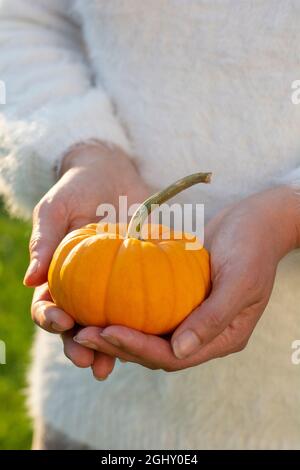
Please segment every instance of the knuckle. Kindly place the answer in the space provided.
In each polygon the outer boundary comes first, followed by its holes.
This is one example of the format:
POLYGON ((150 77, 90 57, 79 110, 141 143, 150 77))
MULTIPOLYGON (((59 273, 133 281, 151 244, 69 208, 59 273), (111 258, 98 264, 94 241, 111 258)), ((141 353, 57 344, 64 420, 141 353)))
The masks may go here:
POLYGON ((40 212, 42 204, 42 200, 38 202, 35 206, 33 210, 33 219, 37 218, 40 212))
POLYGON ((33 210, 33 220, 34 222, 41 218, 42 217, 48 212, 50 204, 50 202, 47 198, 43 198, 37 203, 33 210))
POLYGON ((230 348, 230 340, 226 334, 224 333, 225 334, 221 334, 218 338, 218 347, 222 354, 223 356, 223 352, 227 352, 230 348))
POLYGON ((164 367, 160 364, 152 363, 148 362, 143 364, 149 369, 153 371, 165 370, 164 369, 164 367))
POLYGON ((39 310, 40 310, 37 304, 33 303, 32 302, 31 309, 31 317, 35 324, 39 325, 39 316, 40 318, 39 310))
POLYGON ((37 314, 33 314, 32 318, 35 324, 39 327, 45 330, 47 330, 47 324, 43 316, 41 316, 37 314))
POLYGON ((30 252, 32 252, 36 251, 38 247, 41 242, 42 238, 40 233, 38 232, 34 232, 31 237, 29 243, 29 248, 30 252))
POLYGON ((165 372, 170 373, 168 372, 173 372, 174 370, 172 367, 168 366, 163 366, 161 370, 163 370, 165 372))
POLYGON ((33 306, 32 305, 31 312, 31 318, 34 323, 37 324, 36 311, 35 307, 33 306))
POLYGON ((49 315, 49 308, 42 302, 40 302, 39 305, 36 305, 32 307, 31 311, 31 315, 32 319, 37 326, 49 332, 55 332, 52 327, 51 321, 51 317, 49 315))
POLYGON ((234 345, 233 352, 239 352, 243 351, 246 347, 248 343, 248 338, 246 339, 243 338, 241 339, 236 340, 234 345))
POLYGON ((207 320, 207 326, 214 331, 218 331, 220 329, 222 322, 222 321, 218 312, 214 311, 212 311, 208 317, 207 320))
POLYGON ((247 277, 244 282, 245 282, 245 288, 250 294, 254 294, 258 293, 261 289, 262 284, 258 274, 252 274, 251 276, 247 276, 247 277))
POLYGON ((64 354, 68 359, 72 361, 72 357, 67 344, 64 340, 63 342, 63 352, 64 354))
POLYGON ((254 294, 259 293, 263 284, 260 271, 258 269, 259 264, 256 260, 252 260, 248 261, 243 265, 243 269, 240 273, 239 280, 238 284, 240 284, 240 288, 244 291, 250 294, 254 294))
POLYGON ((177 371, 181 368, 179 367, 178 366, 178 365, 170 363, 171 364, 166 364, 160 369, 163 370, 163 371, 168 373, 177 371))
POLYGON ((245 346, 238 344, 240 345, 236 345, 232 350, 233 353, 237 353, 242 352, 245 347, 245 346))
POLYGON ((250 335, 247 329, 240 329, 230 328, 225 335, 225 333, 219 338, 223 340, 223 350, 228 352, 227 354, 240 352, 244 350, 248 343, 250 335))
POLYGON ((33 210, 33 219, 35 220, 41 217, 47 216, 52 215, 50 216, 58 219, 66 217, 66 208, 65 204, 61 198, 50 194, 46 194, 36 205, 33 210))
POLYGON ((153 371, 161 370, 161 367, 159 365, 155 364, 147 364, 146 367, 153 371))

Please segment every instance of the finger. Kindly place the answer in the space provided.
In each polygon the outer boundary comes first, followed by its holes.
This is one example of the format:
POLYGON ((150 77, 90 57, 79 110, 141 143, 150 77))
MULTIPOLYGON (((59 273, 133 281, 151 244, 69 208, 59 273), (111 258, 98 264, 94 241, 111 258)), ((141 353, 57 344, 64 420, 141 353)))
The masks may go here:
POLYGON ((170 369, 176 366, 177 368, 179 362, 174 355, 168 341, 157 336, 145 334, 135 330, 121 326, 110 326, 101 331, 95 327, 88 327, 81 330, 76 336, 75 340, 81 344, 88 344, 94 349, 119 358, 123 360, 138 363, 146 367, 153 369, 170 369))
POLYGON ((206 345, 201 348, 198 352, 192 355, 187 358, 187 368, 196 364, 199 365, 209 361, 210 360, 227 356, 234 353, 240 352, 246 347, 255 327, 264 310, 256 312, 251 308, 240 313, 226 329, 219 335, 206 345))
POLYGON ((214 281, 212 292, 206 301, 190 315, 187 318, 175 331, 171 340, 172 346, 175 356, 179 359, 186 358, 211 341, 221 333, 239 313, 250 305, 253 300, 252 295, 249 290, 248 281, 238 273, 225 272, 214 281))
POLYGON ((30 257, 30 264, 26 272, 23 283, 27 286, 36 286, 41 284, 47 280, 48 268, 53 254, 57 246, 65 234, 68 226, 66 210, 63 204, 55 202, 50 198, 45 198, 37 205, 33 212, 33 227, 29 245, 30 257))
POLYGON ((94 361, 92 365, 92 369, 94 377, 98 380, 102 381, 107 379, 108 377, 112 372, 114 368, 116 359, 106 354, 99 352, 95 352, 94 355, 94 361))
POLYGON ((121 349, 116 347, 109 343, 104 340, 101 335, 103 328, 96 327, 90 326, 92 327, 86 327, 77 332, 73 339, 76 343, 101 353, 105 353, 113 358, 118 358, 125 362, 130 359, 128 353, 125 358, 125 353, 121 349))
POLYGON ((159 337, 150 335, 146 335, 135 330, 120 326, 110 326, 104 329, 102 333, 95 327, 88 327, 83 329, 77 334, 76 339, 85 343, 89 343, 90 347, 96 350, 101 351, 109 355, 118 357, 131 362, 137 363, 151 369, 162 369, 169 372, 180 370, 204 363, 212 359, 226 356, 244 349, 262 313, 258 307, 254 307, 245 310, 235 318, 231 324, 219 335, 206 345, 195 353, 184 359, 177 359, 174 355, 171 347, 168 341, 159 337))
POLYGON ((96 327, 89 327, 84 329, 76 336, 76 340, 86 342, 97 351, 101 351, 109 355, 120 357, 128 361, 139 364, 150 369, 162 369, 168 372, 180 370, 206 362, 211 359, 224 356, 234 351, 235 346, 231 340, 230 329, 222 334, 198 352, 185 359, 177 359, 174 355, 169 342, 159 337, 148 335, 120 326, 110 326, 103 331, 103 335, 99 334, 96 327))
MULTIPOLYGON (((123 327, 115 326, 106 328, 102 337, 107 341, 113 341, 109 346, 99 342, 98 347, 110 354, 122 355, 132 362, 138 363, 146 367, 153 369, 162 369, 168 372, 180 370, 204 363, 210 360, 226 356, 244 349, 259 318, 254 315, 251 318, 248 314, 245 321, 243 317, 244 311, 222 333, 201 349, 196 353, 184 359, 177 359, 174 355, 171 347, 167 340, 154 336, 148 335, 123 327), (119 344, 119 346, 113 346, 112 343, 119 344)), ((93 341, 98 341, 95 337, 93 341)))
POLYGON ((33 321, 40 327, 51 333, 60 333, 71 329, 74 325, 74 321, 71 316, 70 316, 62 310, 60 309, 52 302, 51 297, 46 284, 45 284, 36 289, 33 298, 31 312, 33 321))
POLYGON ((79 344, 73 341, 73 337, 75 333, 72 329, 69 331, 62 334, 62 338, 64 346, 64 352, 67 358, 71 360, 75 366, 82 368, 86 368, 92 366, 94 362, 94 351, 79 344))

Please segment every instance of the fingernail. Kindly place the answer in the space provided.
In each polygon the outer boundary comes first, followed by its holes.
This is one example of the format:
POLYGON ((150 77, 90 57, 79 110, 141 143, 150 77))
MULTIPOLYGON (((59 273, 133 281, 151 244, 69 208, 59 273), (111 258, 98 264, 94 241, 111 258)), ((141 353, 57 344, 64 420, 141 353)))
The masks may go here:
POLYGON ((116 338, 112 336, 105 333, 100 333, 100 336, 108 342, 115 346, 119 347, 121 345, 119 340, 116 338))
POLYGON ((175 355, 178 359, 182 359, 187 357, 197 350, 201 346, 201 342, 197 335, 191 330, 186 330, 176 338, 172 344, 173 351, 175 355))
POLYGON ((91 349, 97 349, 97 345, 96 344, 91 342, 88 340, 81 339, 76 336, 72 338, 74 339, 73 340, 79 344, 83 346, 87 347, 91 349))
POLYGON ((33 259, 30 263, 28 268, 25 274, 24 278, 23 283, 25 283, 28 277, 29 277, 38 271, 39 263, 38 259, 33 259))
POLYGON ((55 322, 51 322, 51 327, 55 330, 59 332, 63 332, 67 329, 63 327, 55 322))
POLYGON ((98 381, 106 381, 110 376, 110 374, 109 374, 105 377, 98 377, 94 375, 94 374, 93 372, 93 377, 98 381))

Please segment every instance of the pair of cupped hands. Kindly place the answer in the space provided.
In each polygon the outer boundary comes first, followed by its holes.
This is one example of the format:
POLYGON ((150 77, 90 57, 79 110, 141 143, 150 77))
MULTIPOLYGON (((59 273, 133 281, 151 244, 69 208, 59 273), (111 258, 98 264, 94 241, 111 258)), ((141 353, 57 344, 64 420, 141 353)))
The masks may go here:
POLYGON ((205 229, 205 245, 210 252, 212 287, 209 297, 182 322, 169 338, 148 335, 122 326, 109 326, 105 328, 91 327, 80 328, 67 313, 59 309, 52 301, 47 284, 47 272, 54 251, 67 232, 96 221, 96 209, 101 202, 114 204, 117 208, 119 195, 128 195, 128 205, 142 201, 152 193, 139 175, 131 160, 119 149, 96 143, 76 146, 63 159, 59 179, 33 210, 33 228, 30 243, 30 264, 24 279, 25 285, 35 287, 32 305, 32 319, 42 328, 52 333, 60 334, 63 342, 65 355, 78 367, 91 367, 94 377, 99 380, 105 380, 112 372, 117 358, 124 362, 134 362, 151 369, 161 369, 170 372, 198 365, 212 359, 225 356, 244 349, 270 298, 278 263, 285 254, 299 246, 299 224, 300 220, 299 197, 290 187, 284 185, 258 193, 226 208, 208 223, 205 229))

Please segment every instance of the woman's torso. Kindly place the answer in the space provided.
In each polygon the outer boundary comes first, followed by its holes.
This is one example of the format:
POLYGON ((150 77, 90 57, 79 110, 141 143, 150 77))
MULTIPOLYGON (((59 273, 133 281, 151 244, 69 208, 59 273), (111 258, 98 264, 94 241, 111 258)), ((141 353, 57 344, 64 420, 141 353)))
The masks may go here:
POLYGON ((208 170, 213 171, 213 184, 209 187, 199 187, 187 193, 186 198, 205 203, 208 216, 232 200, 268 186, 274 177, 279 177, 300 164, 299 140, 300 107, 291 103, 291 83, 299 77, 300 59, 300 35, 299 31, 300 3, 291 1, 285 2, 270 0, 255 2, 193 0, 189 1, 169 0, 142 2, 135 0, 109 2, 98 0, 77 3, 82 17, 85 35, 96 78, 103 84, 132 140, 141 174, 151 185, 160 187, 181 176, 195 171, 208 170))

